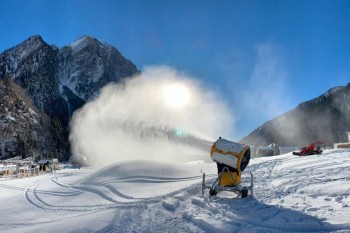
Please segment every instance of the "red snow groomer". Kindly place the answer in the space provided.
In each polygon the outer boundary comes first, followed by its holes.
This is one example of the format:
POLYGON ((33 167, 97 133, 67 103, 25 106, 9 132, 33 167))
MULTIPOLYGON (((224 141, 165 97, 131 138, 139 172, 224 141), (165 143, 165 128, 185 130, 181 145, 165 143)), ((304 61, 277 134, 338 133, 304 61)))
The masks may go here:
POLYGON ((325 144, 323 142, 319 141, 312 143, 307 147, 303 147, 299 152, 293 152, 293 155, 307 155, 322 154, 322 150, 320 148, 321 144, 325 144))

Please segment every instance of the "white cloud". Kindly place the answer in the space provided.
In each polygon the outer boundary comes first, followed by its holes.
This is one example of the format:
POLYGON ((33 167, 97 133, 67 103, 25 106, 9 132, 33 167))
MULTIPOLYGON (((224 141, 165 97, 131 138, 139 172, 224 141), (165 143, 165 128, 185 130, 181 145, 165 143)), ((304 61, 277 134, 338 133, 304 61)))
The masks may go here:
POLYGON ((252 72, 251 77, 247 83, 247 86, 242 88, 237 98, 239 98, 245 113, 250 113, 249 117, 253 120, 259 120, 262 122, 268 120, 288 110, 290 110, 291 106, 289 98, 289 92, 292 90, 288 90, 288 73, 280 50, 271 43, 258 44, 256 51, 256 58, 252 72))

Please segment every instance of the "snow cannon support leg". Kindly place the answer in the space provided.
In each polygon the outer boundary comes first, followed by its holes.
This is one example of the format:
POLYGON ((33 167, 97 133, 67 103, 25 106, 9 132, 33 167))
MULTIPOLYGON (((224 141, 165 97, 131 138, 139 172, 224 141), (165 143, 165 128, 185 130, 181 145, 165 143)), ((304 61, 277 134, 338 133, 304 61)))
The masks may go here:
POLYGON ((204 196, 204 191, 206 187, 205 184, 205 173, 203 173, 202 184, 202 196, 204 196))
POLYGON ((211 190, 211 187, 206 185, 205 182, 205 173, 203 173, 202 180, 202 196, 204 196, 204 192, 206 188, 207 189, 211 190))
MULTIPOLYGON (((244 198, 248 196, 249 190, 253 198, 254 192, 253 188, 254 186, 253 174, 250 170, 250 186, 246 187, 242 187, 240 184, 236 184, 231 186, 221 186, 220 184, 220 180, 222 177, 223 172, 225 171, 229 172, 230 171, 226 170, 228 168, 224 168, 221 173, 218 174, 218 176, 212 185, 213 186, 208 186, 204 183, 206 182, 205 173, 203 173, 202 180, 202 196, 204 196, 205 189, 209 189, 209 197, 214 196, 215 196, 221 191, 226 191, 235 192, 239 194, 241 198, 244 198)), ((233 176, 231 180, 234 180, 233 176)))
POLYGON ((250 176, 251 180, 250 178, 251 183, 250 187, 251 193, 252 198, 254 196, 253 187, 254 187, 253 182, 253 174, 250 170, 250 176))

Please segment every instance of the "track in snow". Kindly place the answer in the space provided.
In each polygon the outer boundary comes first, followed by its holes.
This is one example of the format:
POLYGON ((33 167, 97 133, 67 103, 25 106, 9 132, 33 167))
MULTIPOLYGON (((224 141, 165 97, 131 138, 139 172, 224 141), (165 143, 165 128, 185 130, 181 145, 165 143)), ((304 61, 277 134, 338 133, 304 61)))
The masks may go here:
POLYGON ((45 210, 68 211, 93 211, 103 209, 118 208, 124 206, 128 206, 139 203, 150 203, 158 201, 164 197, 181 192, 181 190, 177 190, 167 194, 145 198, 136 198, 132 196, 124 194, 116 189, 112 184, 121 183, 141 183, 146 184, 165 183, 172 183, 190 181, 193 183, 197 183, 201 182, 202 176, 176 178, 162 177, 150 177, 144 176, 137 177, 133 176, 107 180, 94 185, 78 184, 70 185, 60 181, 60 176, 55 176, 39 182, 29 187, 24 190, 24 195, 27 202, 36 207, 45 210), (66 199, 70 199, 75 198, 80 199, 83 195, 95 196, 95 200, 96 204, 83 204, 78 201, 74 204, 67 205, 62 203, 66 199), (46 190, 40 186, 47 186, 48 181, 55 185, 50 188, 51 190, 46 190), (55 200, 59 198, 59 202, 55 200))

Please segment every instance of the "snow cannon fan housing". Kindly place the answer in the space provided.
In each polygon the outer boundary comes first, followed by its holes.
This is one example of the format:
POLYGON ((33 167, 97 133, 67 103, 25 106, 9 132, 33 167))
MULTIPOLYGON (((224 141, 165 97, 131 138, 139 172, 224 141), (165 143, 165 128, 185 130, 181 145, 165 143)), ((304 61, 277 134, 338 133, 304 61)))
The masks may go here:
POLYGON ((241 183, 241 174, 249 163, 250 159, 250 147, 246 145, 234 142, 219 138, 216 142, 212 145, 210 153, 212 160, 217 163, 218 170, 218 174, 223 173, 220 182, 219 186, 226 186, 237 185, 241 183), (227 167, 231 175, 227 172, 222 170, 227 167))

